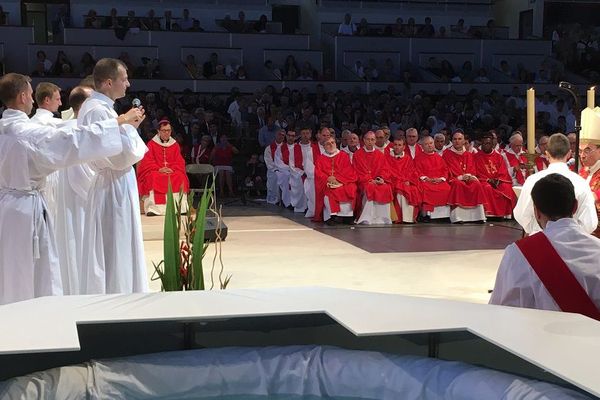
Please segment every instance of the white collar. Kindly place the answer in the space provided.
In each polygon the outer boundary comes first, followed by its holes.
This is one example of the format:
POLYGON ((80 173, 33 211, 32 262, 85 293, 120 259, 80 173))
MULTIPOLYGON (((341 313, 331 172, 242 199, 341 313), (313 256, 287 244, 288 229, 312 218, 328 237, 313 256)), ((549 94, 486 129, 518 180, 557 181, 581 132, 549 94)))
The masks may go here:
POLYGON ((334 153, 332 154, 330 154, 326 152, 322 153, 326 156, 332 158, 338 155, 340 151, 339 149, 336 149, 334 153))
POLYGON ((99 92, 95 91, 93 91, 90 97, 96 99, 105 103, 111 108, 114 108, 114 100, 111 99, 107 96, 99 92))
POLYGON ((464 145, 462 151, 460 151, 456 150, 452 145, 451 147, 447 148, 451 151, 459 155, 461 155, 465 153, 466 151, 464 145))
POLYGON ((391 150, 390 148, 390 154, 395 158, 403 158, 405 156, 406 152, 404 151, 400 154, 395 154, 393 147, 391 150))
POLYGON ((555 232, 559 232, 568 227, 574 227, 579 230, 582 230, 578 223, 572 218, 562 218, 556 221, 548 221, 546 227, 543 231, 551 235, 555 233, 555 232))
POLYGON ((38 115, 44 117, 54 117, 54 114, 50 111, 42 108, 38 108, 36 111, 35 115, 38 115))
POLYGON ((152 139, 154 142, 162 146, 163 147, 169 147, 176 143, 176 141, 171 136, 169 139, 166 143, 163 143, 160 138, 159 134, 156 134, 152 139))
POLYGON ((376 150, 376 149, 375 145, 372 150, 369 150, 365 147, 363 147, 363 150, 368 153, 372 152, 376 150))
POLYGON ((569 167, 568 166, 565 162, 559 161, 555 162, 550 162, 547 168, 549 170, 557 170, 570 171, 569 167))
POLYGON ((600 170, 600 160, 599 160, 591 167, 590 168, 590 175, 594 174, 595 173, 599 170, 600 170))

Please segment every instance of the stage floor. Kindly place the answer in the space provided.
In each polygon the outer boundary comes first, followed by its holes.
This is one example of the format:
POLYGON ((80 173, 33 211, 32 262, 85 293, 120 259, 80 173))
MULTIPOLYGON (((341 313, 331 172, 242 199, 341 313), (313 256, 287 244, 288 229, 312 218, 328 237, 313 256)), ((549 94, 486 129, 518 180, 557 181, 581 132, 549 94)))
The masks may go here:
MULTIPOLYGON (((245 207, 230 205, 223 208, 224 218, 229 230, 227 239, 222 245, 222 256, 226 275, 232 275, 231 288, 252 288, 306 286, 323 286, 486 303, 489 298, 488 290, 492 288, 499 263, 506 245, 521 237, 521 230, 512 222, 491 222, 481 225, 420 224, 414 225, 397 225, 389 227, 341 226, 330 227, 323 224, 315 224, 297 214, 274 206, 256 205, 245 207)), ((148 275, 153 275, 152 261, 157 262, 162 258, 162 234, 164 217, 142 217, 148 275)), ((210 285, 210 273, 214 252, 213 244, 205 259, 205 280, 210 285)), ((160 291, 159 281, 151 281, 151 290, 160 291)), ((217 287, 219 265, 217 261, 214 275, 217 287)))

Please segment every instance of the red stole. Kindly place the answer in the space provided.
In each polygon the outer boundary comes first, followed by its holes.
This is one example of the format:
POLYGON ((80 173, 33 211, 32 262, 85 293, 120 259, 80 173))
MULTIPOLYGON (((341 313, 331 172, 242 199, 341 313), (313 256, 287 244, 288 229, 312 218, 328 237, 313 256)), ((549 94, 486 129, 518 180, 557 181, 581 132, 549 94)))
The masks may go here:
POLYGON ((538 172, 543 170, 547 169, 548 165, 549 165, 549 161, 547 158, 540 155, 535 160, 536 167, 538 172))
POLYGON ((515 178, 520 185, 524 184, 526 178, 523 172, 519 166, 520 163, 527 163, 527 161, 523 154, 516 156, 513 152, 505 151, 504 155, 505 154, 509 164, 513 169, 515 174, 515 178))
POLYGON ((531 266, 536 273, 538 277, 562 311, 568 312, 579 313, 594 319, 600 320, 600 312, 597 307, 552 245, 549 240, 543 232, 538 233, 520 240, 515 243, 531 266))
MULTIPOLYGON (((303 169, 303 159, 302 146, 300 143, 296 143, 294 147, 294 166, 299 169, 303 169)), ((313 164, 316 164, 317 159, 320 154, 320 150, 317 144, 311 141, 311 147, 313 158, 313 164)))
MULTIPOLYGON (((285 141, 281 145, 281 150, 282 158, 283 162, 287 165, 289 164, 289 150, 285 141)), ((270 145, 271 156, 272 154, 272 159, 275 160, 275 155, 277 148, 277 144, 278 143, 274 142, 270 145)))

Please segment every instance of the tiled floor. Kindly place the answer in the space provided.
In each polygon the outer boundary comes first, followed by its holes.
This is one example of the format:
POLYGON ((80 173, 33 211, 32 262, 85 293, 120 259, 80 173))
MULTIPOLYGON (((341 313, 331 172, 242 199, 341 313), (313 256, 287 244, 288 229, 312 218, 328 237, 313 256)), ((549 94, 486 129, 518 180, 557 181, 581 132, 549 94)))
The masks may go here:
MULTIPOLYGON (((232 275, 230 287, 257 287, 324 286, 481 302, 487 302, 503 249, 509 243, 519 238, 521 233, 513 224, 500 223, 454 226, 447 224, 433 224, 410 226, 376 227, 328 227, 322 224, 316 225, 289 211, 262 205, 247 207, 228 205, 223 210, 224 218, 229 230, 228 238, 221 244, 225 275, 232 275)), ((157 262, 162 258, 162 217, 142 217, 149 277, 153 273, 152 261, 157 262)), ((211 244, 209 253, 205 259, 205 278, 210 286, 210 274, 215 246, 211 244)), ((151 281, 152 290, 160 290, 159 281, 151 281)), ((212 274, 217 279, 218 271, 212 274)))

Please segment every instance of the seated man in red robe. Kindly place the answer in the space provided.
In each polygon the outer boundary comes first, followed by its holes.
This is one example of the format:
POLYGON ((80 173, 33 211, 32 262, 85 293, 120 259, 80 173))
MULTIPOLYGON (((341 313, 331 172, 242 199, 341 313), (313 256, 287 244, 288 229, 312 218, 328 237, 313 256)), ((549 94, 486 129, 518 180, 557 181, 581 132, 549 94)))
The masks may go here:
POLYGON ((325 152, 319 156, 315 164, 315 212, 314 221, 324 221, 329 225, 333 225, 340 222, 351 224, 353 223, 353 207, 357 193, 356 182, 357 178, 356 173, 350 162, 348 155, 344 152, 337 149, 335 139, 330 137, 323 144, 325 152))
POLYGON ((435 150, 433 137, 427 136, 422 141, 421 146, 423 151, 418 154, 415 159, 415 166, 419 177, 422 196, 421 214, 427 219, 450 218, 450 208, 448 205, 448 200, 450 192, 450 187, 447 181, 448 177, 448 169, 446 164, 440 155, 435 150))
POLYGON ((526 168, 527 160, 525 156, 525 152, 523 150, 523 137, 518 131, 509 138, 509 145, 502 154, 505 160, 509 174, 511 177, 513 186, 522 186, 527 178, 527 172, 526 168))
POLYGON ((374 132, 370 131, 363 136, 364 146, 358 150, 354 154, 352 162, 357 173, 359 190, 359 201, 361 201, 362 209, 357 220, 358 224, 392 224, 390 207, 393 197, 391 182, 391 176, 387 160, 385 155, 375 147, 376 137, 374 132))
POLYGON ((485 208, 486 216, 491 217, 501 217, 510 219, 517 200, 515 193, 512 188, 512 180, 509 174, 504 160, 500 154, 494 150, 493 138, 489 135, 483 137, 480 151, 474 155, 476 171, 476 175, 482 185, 486 197, 485 208))
POLYGON ((448 202, 451 207, 450 222, 457 223, 479 221, 485 221, 485 213, 484 208, 485 198, 482 186, 476 176, 476 170, 473 158, 473 153, 466 151, 464 133, 460 130, 456 130, 452 136, 452 146, 444 151, 442 158, 446 163, 449 173, 448 178, 448 182, 451 188, 448 202))
POLYGON ((548 145, 549 140, 549 136, 543 135, 538 139, 538 144, 535 149, 537 156, 535 160, 535 164, 534 169, 536 173, 543 170, 547 169, 549 164, 549 160, 546 154, 546 150, 548 145))
MULTIPOLYGON (((166 208, 166 195, 170 181, 174 195, 183 190, 183 195, 181 203, 181 212, 187 212, 187 194, 189 190, 189 182, 185 170, 185 162, 181 154, 180 148, 176 141, 171 137, 172 129, 169 120, 160 120, 158 132, 147 144, 149 150, 137 166, 137 179, 139 192, 144 204, 145 215, 164 215, 166 208)), ((179 199, 176 194, 175 200, 179 199)))
POLYGON ((419 188, 419 179, 416 172, 413 161, 409 154, 405 151, 405 140, 402 136, 394 139, 392 148, 388 154, 388 162, 392 179, 392 183, 395 197, 394 201, 394 205, 398 219, 397 222, 414 223, 418 214, 419 206, 422 202, 422 197, 419 188))

